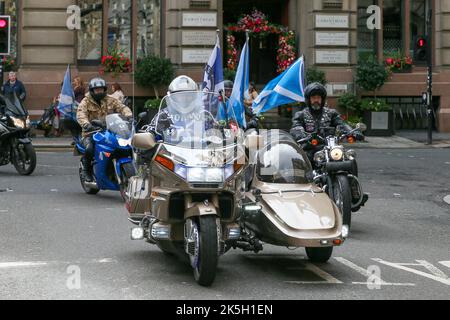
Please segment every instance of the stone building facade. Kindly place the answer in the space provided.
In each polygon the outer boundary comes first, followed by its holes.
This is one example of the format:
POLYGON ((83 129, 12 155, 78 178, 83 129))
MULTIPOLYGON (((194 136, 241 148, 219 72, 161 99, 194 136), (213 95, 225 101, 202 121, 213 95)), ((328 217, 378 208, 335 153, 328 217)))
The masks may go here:
MULTIPOLYGON (((385 53, 398 49, 408 54, 413 54, 415 40, 425 33, 424 24, 427 7, 433 5, 433 33, 434 89, 438 128, 450 133, 450 0, 283 0, 279 1, 245 0, 12 0, 4 0, 7 8, 16 7, 11 11, 15 16, 16 25, 14 50, 17 56, 19 77, 27 86, 29 93, 27 105, 32 115, 39 116, 58 92, 66 68, 70 63, 73 75, 80 75, 86 80, 98 74, 101 55, 112 45, 117 45, 131 56, 138 58, 147 54, 155 54, 167 57, 176 65, 178 73, 191 75, 196 81, 201 81, 203 66, 214 44, 217 28, 224 39, 224 25, 247 8, 263 7, 270 16, 276 17, 278 23, 286 25, 296 33, 299 53, 304 55, 308 65, 316 65, 326 72, 332 105, 341 93, 354 90, 355 69, 359 58, 366 54, 377 54, 382 62, 385 53), (381 29, 372 31, 364 24, 368 18, 367 7, 374 4, 381 7, 381 29), (68 30, 67 23, 71 15, 67 11, 68 7, 75 4, 81 7, 81 30, 68 30)), ((426 66, 417 61, 411 73, 394 74, 378 95, 388 97, 399 109, 417 105, 417 100, 426 89, 426 66)), ((152 96, 152 91, 134 86, 132 74, 123 74, 115 78, 105 75, 109 81, 116 81, 122 84, 127 95, 145 98, 152 96)), ((266 64, 262 59, 261 68, 266 64)))

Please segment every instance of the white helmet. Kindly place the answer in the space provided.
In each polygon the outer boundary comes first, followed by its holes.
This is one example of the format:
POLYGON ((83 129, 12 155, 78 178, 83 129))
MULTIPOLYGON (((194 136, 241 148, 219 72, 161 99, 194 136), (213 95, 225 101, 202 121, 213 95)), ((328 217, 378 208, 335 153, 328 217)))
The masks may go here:
POLYGON ((173 80, 169 87, 169 93, 174 93, 182 91, 198 91, 198 87, 195 81, 191 78, 187 76, 183 75, 182 75, 173 80))

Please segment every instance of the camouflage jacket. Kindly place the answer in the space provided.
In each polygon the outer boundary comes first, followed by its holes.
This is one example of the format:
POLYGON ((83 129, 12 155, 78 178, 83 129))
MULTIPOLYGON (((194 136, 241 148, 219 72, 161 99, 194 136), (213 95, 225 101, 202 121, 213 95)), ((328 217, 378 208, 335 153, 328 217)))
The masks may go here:
POLYGON ((78 106, 77 115, 77 120, 80 125, 83 129, 83 137, 87 137, 87 133, 85 131, 86 126, 90 124, 94 120, 105 120, 106 116, 112 114, 118 113, 126 117, 132 117, 132 111, 126 106, 117 100, 108 96, 102 100, 100 105, 88 94, 82 101, 78 106))

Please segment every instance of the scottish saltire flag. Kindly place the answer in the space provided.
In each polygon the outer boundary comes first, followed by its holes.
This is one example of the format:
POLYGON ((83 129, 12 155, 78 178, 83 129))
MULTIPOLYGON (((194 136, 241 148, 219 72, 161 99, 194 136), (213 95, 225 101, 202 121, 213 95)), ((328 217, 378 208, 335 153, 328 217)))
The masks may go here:
POLYGON ((70 66, 68 66, 64 79, 62 91, 60 95, 59 103, 57 108, 63 118, 71 118, 76 120, 76 115, 73 107, 75 99, 74 96, 74 92, 72 86, 70 68, 70 66))
POLYGON ((301 57, 283 73, 269 83, 263 90, 253 104, 253 112, 258 115, 281 105, 297 102, 304 102, 305 100, 304 96, 305 76, 304 58, 301 57))
POLYGON ((233 90, 230 99, 230 106, 234 111, 237 120, 240 126, 244 128, 246 127, 245 108, 244 102, 244 98, 249 88, 249 70, 250 72, 249 63, 249 39, 247 34, 246 42, 242 50, 234 84, 233 90))
POLYGON ((207 92, 224 93, 224 84, 223 63, 222 54, 220 44, 220 39, 218 34, 217 36, 216 44, 214 49, 205 68, 204 77, 202 86, 202 90, 207 92))

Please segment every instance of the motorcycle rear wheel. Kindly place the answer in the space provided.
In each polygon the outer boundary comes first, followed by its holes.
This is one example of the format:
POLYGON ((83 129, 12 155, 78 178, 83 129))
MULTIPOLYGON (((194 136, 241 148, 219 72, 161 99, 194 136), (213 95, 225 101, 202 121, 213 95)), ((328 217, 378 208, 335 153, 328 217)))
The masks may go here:
POLYGON ((79 170, 79 174, 81 185, 83 189, 87 194, 91 195, 95 195, 99 193, 100 191, 100 189, 96 188, 91 188, 86 186, 84 178, 82 172, 82 163, 80 162, 79 170))
POLYGON ((36 154, 35 150, 32 144, 23 144, 19 143, 16 150, 14 150, 12 157, 12 162, 17 172, 21 175, 26 176, 31 175, 34 171, 37 165, 36 154))

